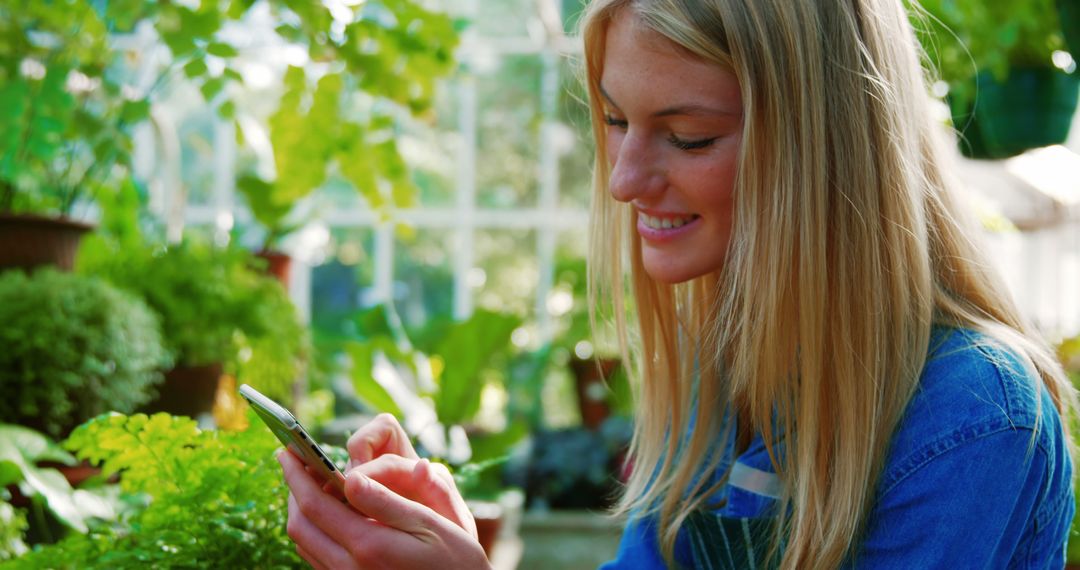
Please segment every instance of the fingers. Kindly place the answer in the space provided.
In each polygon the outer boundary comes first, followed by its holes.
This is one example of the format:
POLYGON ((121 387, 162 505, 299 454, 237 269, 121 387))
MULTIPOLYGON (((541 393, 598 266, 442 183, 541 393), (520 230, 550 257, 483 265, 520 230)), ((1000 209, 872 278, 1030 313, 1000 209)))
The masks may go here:
POLYGON ((359 429, 350 437, 347 443, 347 447, 350 457, 349 467, 364 463, 384 454, 393 454, 412 459, 419 458, 412 446, 408 436, 397 420, 392 414, 385 413, 377 416, 370 422, 359 429))
MULTIPOLYGON (((291 491, 290 497, 288 535, 298 546, 298 552, 316 568, 343 569, 393 568, 397 570, 425 570, 438 566, 445 570, 491 568, 477 540, 455 523, 424 505, 396 494, 385 486, 356 470, 346 479, 346 494, 353 508, 341 503, 322 491, 317 482, 305 472, 302 462, 289 452, 277 456, 291 491)), ((420 474, 433 481, 443 476, 437 471, 420 474)))
POLYGON ((476 536, 475 522, 448 469, 442 464, 432 463, 425 459, 415 460, 406 459, 395 455, 384 455, 357 467, 352 471, 377 481, 394 493, 406 499, 422 504, 456 524, 472 536, 476 536))
POLYGON ((356 564, 352 561, 347 550, 332 540, 306 518, 300 510, 294 496, 290 494, 288 502, 289 518, 288 516, 287 534, 297 546, 297 553, 317 570, 342 569, 357 568, 356 564))
POLYGON ((428 507, 397 494, 381 483, 364 475, 358 470, 354 470, 346 477, 346 497, 355 509, 384 525, 409 534, 425 542, 436 542, 438 538, 436 531, 449 526, 463 532, 461 528, 455 525, 446 525, 449 521, 428 507))

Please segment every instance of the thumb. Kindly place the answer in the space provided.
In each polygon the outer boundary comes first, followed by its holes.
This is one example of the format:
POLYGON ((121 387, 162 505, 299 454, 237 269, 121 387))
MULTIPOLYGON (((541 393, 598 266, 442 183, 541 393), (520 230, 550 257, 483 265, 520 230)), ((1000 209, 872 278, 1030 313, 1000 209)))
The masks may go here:
POLYGON ((426 506, 398 495, 379 482, 355 470, 347 476, 345 486, 345 495, 351 506, 364 515, 386 526, 417 536, 431 536, 435 528, 439 528, 442 517, 426 506))

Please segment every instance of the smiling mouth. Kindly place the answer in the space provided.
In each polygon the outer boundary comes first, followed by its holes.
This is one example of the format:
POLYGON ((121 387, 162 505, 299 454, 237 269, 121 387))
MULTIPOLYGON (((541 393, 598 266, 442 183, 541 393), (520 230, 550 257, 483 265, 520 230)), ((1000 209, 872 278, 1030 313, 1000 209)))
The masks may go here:
POLYGON ((660 217, 655 217, 639 212, 639 218, 646 227, 657 230, 672 229, 679 228, 699 218, 699 215, 694 214, 682 216, 660 217))

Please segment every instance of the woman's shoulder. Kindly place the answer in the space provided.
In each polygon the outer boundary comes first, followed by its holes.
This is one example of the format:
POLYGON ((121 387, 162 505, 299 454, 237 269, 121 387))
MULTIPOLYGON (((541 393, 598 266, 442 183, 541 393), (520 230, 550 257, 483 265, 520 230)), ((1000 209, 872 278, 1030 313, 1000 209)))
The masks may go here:
POLYGON ((925 365, 916 390, 906 409, 894 436, 883 483, 887 486, 918 466, 969 442, 1003 433, 1030 440, 1045 452, 1056 456, 1064 444, 1059 417, 1047 391, 1038 375, 1015 350, 988 335, 970 329, 935 328, 925 365))

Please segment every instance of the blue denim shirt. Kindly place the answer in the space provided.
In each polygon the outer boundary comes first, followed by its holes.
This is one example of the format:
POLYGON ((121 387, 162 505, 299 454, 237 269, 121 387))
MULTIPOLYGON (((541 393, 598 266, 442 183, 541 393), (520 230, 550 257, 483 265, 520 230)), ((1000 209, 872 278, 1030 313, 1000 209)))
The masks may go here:
MULTIPOLYGON (((863 539, 852 556, 851 567, 879 569, 946 568, 952 570, 974 568, 1061 569, 1064 563, 1064 550, 1075 508, 1071 464, 1059 416, 1044 386, 1025 369, 1013 353, 987 337, 968 330, 937 329, 918 388, 894 436, 863 539), (1042 416, 1036 420, 1036 384, 1042 416)), ((755 437, 746 451, 738 456, 728 483, 719 494, 728 500, 716 514, 727 517, 768 517, 781 489, 760 437, 755 437)), ((665 568, 659 552, 655 524, 651 519, 632 518, 625 530, 616 559, 602 566, 602 570, 665 568)), ((702 568, 705 564, 696 564, 685 532, 680 532, 676 545, 676 560, 687 568, 702 568)))

